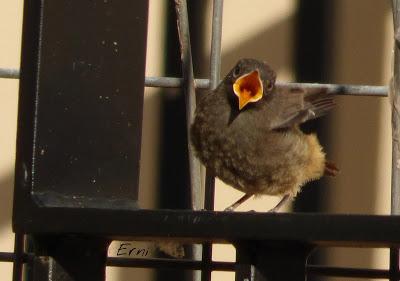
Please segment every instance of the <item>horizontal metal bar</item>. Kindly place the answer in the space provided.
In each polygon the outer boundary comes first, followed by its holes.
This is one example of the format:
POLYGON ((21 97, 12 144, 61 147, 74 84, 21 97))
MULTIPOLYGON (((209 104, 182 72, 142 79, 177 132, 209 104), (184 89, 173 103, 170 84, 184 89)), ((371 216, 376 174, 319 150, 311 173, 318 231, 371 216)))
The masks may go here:
MULTIPOLYGON (((146 77, 145 80, 145 86, 148 87, 154 87, 173 88, 179 88, 183 86, 183 79, 181 78, 169 77, 146 77)), ((210 84, 210 80, 208 79, 195 79, 195 87, 197 88, 208 89, 210 84)))
POLYGON ((100 236, 123 240, 134 239, 156 240, 187 239, 200 243, 206 241, 221 242, 247 240, 259 241, 264 240, 306 241, 325 246, 388 247, 400 245, 400 216, 331 214, 313 213, 281 213, 277 214, 265 213, 175 210, 120 209, 92 208, 82 208, 77 212, 72 212, 66 207, 48 207, 34 209, 41 214, 37 222, 32 222, 30 213, 25 214, 28 224, 22 224, 14 223, 14 229, 25 233, 46 234, 56 234, 61 232, 78 233, 89 235, 100 236), (102 223, 106 219, 113 221, 117 212, 120 221, 135 221, 135 224, 122 224, 117 221, 110 225, 113 230, 112 232, 106 230, 102 223), (55 216, 63 216, 63 220, 53 220, 52 224, 43 229, 43 225, 55 216), (321 226, 316 230, 315 225, 321 226), (160 228, 160 219, 163 223, 160 228))
POLYGON ((361 278, 384 279, 388 279, 392 277, 398 279, 400 276, 398 273, 394 274, 390 274, 389 270, 379 269, 369 269, 351 268, 335 267, 331 267, 316 265, 307 265, 307 275, 316 275, 341 277, 354 278, 361 278))
MULTIPOLYGON (((170 268, 192 270, 201 270, 204 265, 202 261, 188 260, 182 259, 178 260, 174 259, 149 259, 129 258, 107 257, 107 266, 114 267, 129 267, 152 268, 158 267, 159 268, 170 268)), ((395 274, 395 276, 391 276, 389 270, 379 269, 346 268, 342 267, 333 267, 317 265, 307 265, 307 274, 310 275, 331 276, 353 278, 363 278, 384 279, 392 277, 396 278, 400 278, 400 274, 395 274)), ((236 266, 236 262, 218 262, 214 261, 210 264, 212 271, 235 271, 236 266)), ((6 252, 0 252, 0 262, 13 262, 15 257, 14 253, 6 252)), ((31 254, 23 254, 23 262, 26 262, 34 256, 31 254)))
MULTIPOLYGON (((124 267, 158 268, 170 268, 192 270, 201 270, 205 266, 203 262, 194 260, 162 259, 140 259, 136 258, 132 259, 112 257, 107 258, 107 266, 124 267)), ((211 269, 215 271, 235 271, 235 262, 211 262, 210 265, 211 269)))
MULTIPOLYGON (((15 260, 15 253, 11 252, 0 252, 0 262, 14 262, 15 260)), ((25 263, 29 261, 33 256, 32 254, 23 254, 22 257, 22 262, 25 263)))
MULTIPOLYGON (((330 84, 310 83, 304 83, 282 82, 277 82, 277 87, 282 87, 297 88, 312 89, 325 88, 330 94, 339 95, 345 95, 368 96, 375 96, 386 97, 388 92, 388 87, 386 86, 351 85, 330 84)), ((148 87, 163 87, 174 88, 181 87, 183 81, 181 78, 169 77, 146 77, 145 84, 148 87)), ((195 79, 195 84, 196 88, 204 89, 208 89, 210 84, 210 79, 195 79)))
POLYGON ((19 69, 1 68, 0 69, 0 78, 17 79, 19 79, 19 69))
MULTIPOLYGON (((110 257, 107 260, 107 266, 123 267, 160 268, 168 268, 192 270, 201 270, 204 265, 201 261, 185 260, 157 259, 133 259, 110 257)), ((332 267, 317 265, 307 265, 306 271, 308 275, 313 275, 337 277, 358 278, 365 278, 382 279, 389 278, 391 274, 390 274, 389 270, 377 269, 346 268, 342 267, 332 267)), ((235 271, 236 267, 236 262, 214 262, 216 261, 210 263, 210 267, 212 271, 235 271)), ((396 275, 395 278, 400 277, 400 275, 396 275)))
POLYGON ((380 86, 358 85, 334 84, 305 83, 295 83, 277 82, 277 87, 288 87, 295 88, 300 87, 306 89, 312 89, 325 88, 330 94, 339 95, 344 95, 365 96, 371 96, 386 97, 388 94, 388 86, 380 86))
MULTIPOLYGON (((388 87, 386 86, 353 85, 329 84, 309 83, 277 82, 277 87, 286 87, 295 88, 300 87, 306 89, 325 88, 329 93, 337 95, 371 96, 386 97, 388 94, 388 87)), ((145 77, 145 86, 148 87, 177 88, 182 87, 183 83, 183 79, 174 77, 145 77)), ((19 79, 19 69, 10 69, 0 68, 0 78, 19 79)), ((210 79, 195 79, 195 87, 199 89, 208 89, 210 85, 210 79)))
POLYGON ((14 255, 15 257, 14 253, 2 252, 0 252, 0 262, 13 262, 14 260, 14 255))

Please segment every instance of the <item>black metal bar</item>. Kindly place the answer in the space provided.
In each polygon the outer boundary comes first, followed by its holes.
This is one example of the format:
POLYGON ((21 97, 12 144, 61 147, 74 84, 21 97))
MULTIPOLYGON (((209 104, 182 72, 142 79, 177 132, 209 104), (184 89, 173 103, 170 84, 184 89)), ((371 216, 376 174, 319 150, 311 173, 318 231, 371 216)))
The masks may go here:
POLYGON ((15 254, 14 253, 4 252, 0 252, 0 262, 14 262, 15 258, 15 254))
MULTIPOLYGON (((364 278, 385 279, 389 279, 391 275, 388 270, 378 269, 369 269, 351 268, 335 267, 331 267, 316 265, 307 265, 307 275, 314 275, 327 276, 336 277, 359 278, 364 278)), ((399 274, 392 276, 396 278, 400 278, 399 274)))
POLYGON ((34 281, 45 280, 81 281, 89 280, 98 281, 105 280, 105 271, 108 246, 110 242, 105 239, 94 237, 84 237, 76 235, 62 235, 58 236, 37 236, 33 238, 33 242, 35 250, 35 255, 32 266, 31 273, 34 277, 34 281))
MULTIPOLYGON (((0 262, 12 262, 16 261, 16 254, 13 252, 0 252, 0 262)), ((33 255, 31 254, 23 253, 20 257, 22 263, 26 263, 30 261, 33 257, 33 255)))
MULTIPOLYGON (((147 27, 148 1, 125 2, 96 0, 91 2, 27 1, 24 18, 19 106, 13 223, 24 224, 27 216, 31 216, 32 222, 50 207, 67 207, 66 214, 72 210, 81 211, 84 207, 136 209, 138 193, 141 128, 147 27)), ((61 217, 52 217, 43 227, 50 226, 52 221, 61 217)))
POLYGON ((251 281, 287 281, 285 280, 301 281, 306 280, 306 267, 307 259, 313 247, 307 243, 291 242, 269 242, 244 241, 235 243, 237 254, 236 254, 239 265, 236 272, 236 281, 248 280, 251 281))
POLYGON ((15 236, 14 247, 14 252, 13 271, 13 275, 12 280, 14 281, 18 281, 22 280, 23 261, 24 247, 24 234, 19 232, 17 232, 15 236))
MULTIPOLYGON (((205 182, 205 206, 204 206, 206 210, 214 210, 215 186, 215 180, 214 176, 209 169, 206 169, 205 182)), ((201 281, 207 281, 211 280, 211 276, 212 270, 211 271, 212 257, 212 243, 207 242, 203 244, 202 256, 202 260, 204 264, 201 277, 201 281)))
POLYGON ((206 241, 221 242, 244 240, 276 240, 307 241, 316 245, 337 246, 389 247, 400 245, 400 216, 354 215, 339 215, 292 213, 273 214, 269 213, 222 212, 179 210, 127 210, 119 209, 115 210, 84 208, 80 210, 73 210, 61 208, 46 208, 46 212, 40 212, 40 216, 33 222, 31 216, 27 214, 25 223, 15 225, 16 230, 27 233, 47 234, 68 233, 80 233, 84 235, 96 235, 120 240, 139 239, 149 240, 158 239, 183 239, 198 242, 206 241), (51 226, 45 225, 55 217, 62 219, 52 221, 51 226), (104 227, 105 222, 110 224, 104 227))
MULTIPOLYGON (((107 266, 128 267, 156 268, 170 268, 190 270, 200 270, 204 267, 202 261, 190 260, 182 260, 160 259, 129 259, 123 258, 109 257, 107 261, 107 266)), ((235 263, 229 262, 214 262, 210 265, 212 270, 221 271, 235 271, 235 263)))
MULTIPOLYGON (((114 209, 137 210, 140 152, 148 5, 148 0, 129 2, 95 0, 87 2, 43 1, 30 1, 26 0, 24 10, 17 143, 13 221, 14 232, 27 233, 26 224, 35 224, 45 232, 48 225, 51 229, 54 220, 65 224, 63 228, 42 240, 35 234, 35 253, 41 256, 34 259, 31 271, 36 280, 48 280, 49 276, 57 277, 64 276, 62 280, 104 280, 108 240, 97 235, 81 237, 82 232, 76 221, 64 221, 65 216, 72 213, 79 215, 90 208, 107 209, 112 214, 114 209), (67 232, 68 223, 77 228, 75 235, 61 236, 67 232), (56 215, 52 211, 52 207, 64 209, 62 214, 56 215), (41 221, 42 214, 48 218, 46 222, 41 221)), ((20 280, 20 250, 16 251, 16 261, 14 267, 14 280, 20 280)), ((102 228, 111 230, 113 226, 107 226, 108 221, 102 221, 102 228)), ((88 221, 80 223, 82 228, 88 221)))
POLYGON ((399 248, 397 247, 392 247, 390 248, 389 267, 389 280, 391 281, 395 281, 399 280, 399 248))
MULTIPOLYGON (((151 268, 171 268, 191 270, 202 270, 202 262, 193 260, 161 259, 120 258, 116 257, 108 257, 106 265, 112 267, 128 267, 151 268)), ((372 278, 381 279, 390 278, 390 274, 389 270, 381 269, 350 268, 340 267, 334 267, 318 265, 307 265, 306 270, 308 275, 328 276, 335 277, 362 278, 372 278)), ((214 261, 211 265, 213 271, 237 271, 237 270, 241 263, 229 262, 220 262, 214 261)), ((10 252, 0 252, 0 262, 13 262, 15 259, 15 254, 10 252)), ((34 255, 30 254, 24 254, 21 260, 25 263, 34 258, 34 255)), ((400 278, 400 274, 396 274, 394 278, 400 278)))
POLYGON ((262 280, 255 280, 255 272, 254 261, 252 260, 252 256, 247 244, 242 242, 243 243, 238 243, 235 245, 236 253, 236 257, 235 280, 238 281, 246 280, 250 281, 264 281, 262 280))

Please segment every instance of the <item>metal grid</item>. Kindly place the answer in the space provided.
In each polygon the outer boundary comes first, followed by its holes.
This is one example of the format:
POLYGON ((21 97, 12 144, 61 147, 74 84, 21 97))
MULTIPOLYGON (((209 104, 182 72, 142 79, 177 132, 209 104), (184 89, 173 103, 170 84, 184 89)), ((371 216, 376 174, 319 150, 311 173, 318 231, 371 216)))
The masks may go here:
MULTIPOLYGON (((187 100, 187 118, 191 121, 193 117, 195 105, 195 88, 203 88, 212 89, 216 87, 219 81, 221 57, 222 12, 223 0, 214 0, 213 8, 211 53, 210 64, 210 79, 194 79, 189 35, 187 5, 185 0, 180 0, 176 5, 179 35, 180 37, 183 78, 169 77, 146 77, 145 82, 146 87, 178 88, 183 86, 187 100)), ((202 261, 188 260, 150 259, 136 259, 116 258, 108 257, 107 266, 154 268, 154 267, 196 270, 203 270, 202 280, 210 280, 210 274, 212 270, 231 271, 237 270, 237 263, 231 262, 215 262, 211 260, 211 244, 207 242, 204 246, 202 261)), ((316 275, 369 278, 384 278, 397 281, 400 277, 398 265, 399 253, 397 248, 391 248, 390 266, 389 270, 332 267, 308 265, 306 273, 310 275, 316 275)), ((338 95, 373 96, 383 97, 388 96, 388 87, 380 86, 321 84, 307 83, 278 83, 277 87, 296 87, 300 85, 305 88, 322 87, 326 88, 330 93, 338 95)), ((189 147, 190 159, 190 169, 192 192, 192 203, 193 209, 200 209, 204 207, 209 210, 213 209, 214 189, 214 179, 206 172, 206 178, 205 197, 203 202, 200 183, 200 164, 193 156, 189 147)), ((21 233, 17 233, 15 237, 15 246, 14 253, 0 253, 0 261, 7 262, 13 262, 13 281, 21 280, 22 270, 22 264, 32 261, 33 255, 23 251, 24 237, 21 233)), ((393 0, 393 15, 396 44, 395 51, 394 90, 394 103, 395 109, 397 100, 400 96, 400 73, 399 69, 400 43, 400 1, 393 0)), ((391 213, 396 215, 400 213, 399 190, 400 171, 392 168, 392 204, 391 213)), ((397 110, 393 110, 393 168, 397 165, 396 160, 400 154, 396 137, 398 133, 398 124, 400 124, 400 116, 397 110)), ((18 70, 0 68, 0 78, 18 79, 20 74, 18 70)))

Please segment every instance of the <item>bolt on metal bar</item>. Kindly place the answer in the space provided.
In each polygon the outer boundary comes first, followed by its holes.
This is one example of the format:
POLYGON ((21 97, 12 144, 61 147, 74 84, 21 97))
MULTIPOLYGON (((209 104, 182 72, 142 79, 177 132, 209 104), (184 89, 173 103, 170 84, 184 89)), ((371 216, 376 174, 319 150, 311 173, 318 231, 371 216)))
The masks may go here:
POLYGON ((190 143, 190 127, 193 121, 195 112, 196 103, 195 88, 192 58, 190 40, 188 13, 186 0, 175 0, 176 5, 175 5, 177 16, 177 23, 180 47, 182 65, 183 83, 185 93, 186 103, 187 136, 188 142, 189 166, 190 171, 191 203, 193 210, 203 209, 204 201, 202 197, 201 172, 200 174, 201 166, 199 160, 195 157, 193 149, 190 143))
MULTIPOLYGON (((400 215, 400 145, 399 141, 400 133, 400 114, 399 110, 400 102, 400 0, 393 0, 392 3, 394 39, 395 39, 394 50, 393 76, 391 85, 392 105, 392 162, 391 195, 391 215, 400 215)), ((397 276, 399 273, 399 247, 390 247, 390 254, 389 268, 390 274, 390 280, 398 280, 397 276)))

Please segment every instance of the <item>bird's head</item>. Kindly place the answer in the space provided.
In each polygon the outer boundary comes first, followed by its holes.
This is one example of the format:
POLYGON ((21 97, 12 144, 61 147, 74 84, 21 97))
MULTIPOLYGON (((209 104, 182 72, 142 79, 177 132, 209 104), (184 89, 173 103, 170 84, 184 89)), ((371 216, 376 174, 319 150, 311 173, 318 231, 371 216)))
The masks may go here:
POLYGON ((274 89, 276 76, 275 72, 265 63, 254 59, 241 59, 229 73, 227 76, 229 85, 232 85, 232 89, 238 100, 238 104, 239 110, 242 110, 247 104, 259 101, 266 95, 268 95, 274 89))

